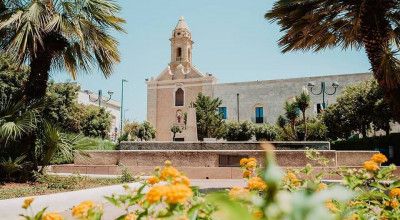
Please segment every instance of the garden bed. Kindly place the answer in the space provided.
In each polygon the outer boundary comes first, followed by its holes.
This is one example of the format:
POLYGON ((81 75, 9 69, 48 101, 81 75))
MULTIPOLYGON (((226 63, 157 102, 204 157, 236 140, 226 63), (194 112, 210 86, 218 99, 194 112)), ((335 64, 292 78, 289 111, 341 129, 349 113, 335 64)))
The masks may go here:
POLYGON ((83 176, 66 176, 68 177, 60 176, 47 175, 39 178, 37 182, 19 183, 6 183, 0 185, 0 200, 21 197, 43 195, 61 192, 74 191, 78 190, 111 185, 120 184, 126 181, 121 178, 94 178, 83 176))

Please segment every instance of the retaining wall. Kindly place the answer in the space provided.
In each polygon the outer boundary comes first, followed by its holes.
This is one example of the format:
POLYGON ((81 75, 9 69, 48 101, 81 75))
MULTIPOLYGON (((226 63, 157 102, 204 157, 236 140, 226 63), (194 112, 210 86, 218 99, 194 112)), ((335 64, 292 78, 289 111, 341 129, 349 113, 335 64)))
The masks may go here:
MULTIPOLYGON (((255 142, 251 141, 247 142, 186 142, 137 142, 125 141, 120 143, 120 150, 195 150, 199 151, 208 150, 262 150, 262 144, 266 142, 255 142)), ((320 150, 330 150, 330 142, 316 141, 308 141, 304 142, 267 142, 275 146, 275 149, 280 150, 304 150, 310 148, 320 150)))

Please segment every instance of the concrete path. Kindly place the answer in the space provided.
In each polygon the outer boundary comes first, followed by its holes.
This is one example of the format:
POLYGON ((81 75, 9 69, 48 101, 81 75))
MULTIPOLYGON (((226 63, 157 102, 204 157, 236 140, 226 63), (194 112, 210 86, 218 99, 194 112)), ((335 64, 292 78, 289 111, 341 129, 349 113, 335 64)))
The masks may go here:
MULTIPOLYGON (((124 193, 123 185, 112 185, 114 186, 109 186, 76 191, 59 193, 40 196, 35 196, 35 200, 32 205, 32 209, 35 212, 39 211, 41 208, 48 207, 48 211, 54 211, 59 212, 68 217, 70 212, 70 208, 86 200, 91 200, 97 203, 104 204, 105 215, 103 219, 107 220, 114 219, 124 213, 106 202, 103 196, 109 196, 112 194, 120 194, 124 193)), ((0 220, 6 220, 23 219, 18 215, 24 212, 21 206, 25 198, 15 198, 17 199, 0 200, 0 220)), ((203 180, 205 179, 197 179, 191 180, 193 186, 197 186, 201 189, 205 190, 216 189, 229 188, 233 186, 244 186, 245 184, 244 180, 226 179, 213 179, 203 180)), ((139 187, 138 183, 127 184, 132 188, 139 187)), ((32 211, 28 209, 28 212, 32 211)))

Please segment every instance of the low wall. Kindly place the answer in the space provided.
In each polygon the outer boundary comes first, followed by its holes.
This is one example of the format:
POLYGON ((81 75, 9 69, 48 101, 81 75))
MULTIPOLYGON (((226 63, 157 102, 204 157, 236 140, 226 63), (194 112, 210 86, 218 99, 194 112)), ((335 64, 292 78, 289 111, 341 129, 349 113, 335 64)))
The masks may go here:
MULTIPOLYGON (((232 151, 216 150, 204 150, 200 151, 190 150, 166 150, 162 151, 158 150, 122 150, 120 151, 93 151, 75 152, 74 165, 118 165, 144 167, 153 167, 162 165, 163 161, 170 160, 176 167, 233 167, 238 166, 239 158, 248 157, 254 157, 263 162, 265 151, 259 150, 236 150, 232 151)), ((349 166, 362 166, 362 163, 370 158, 376 151, 319 151, 321 155, 330 160, 328 166, 332 167, 349 166)), ((305 150, 274 150, 278 164, 283 167, 303 167, 310 163, 315 166, 319 165, 305 157, 305 150)))
MULTIPOLYGON (((129 142, 120 142, 120 150, 194 150, 198 151, 209 150, 262 150, 262 142, 129 142)), ((309 142, 268 142, 274 145, 277 150, 304 150, 307 148, 311 148, 319 150, 330 150, 330 142, 315 142, 311 141, 309 142)))

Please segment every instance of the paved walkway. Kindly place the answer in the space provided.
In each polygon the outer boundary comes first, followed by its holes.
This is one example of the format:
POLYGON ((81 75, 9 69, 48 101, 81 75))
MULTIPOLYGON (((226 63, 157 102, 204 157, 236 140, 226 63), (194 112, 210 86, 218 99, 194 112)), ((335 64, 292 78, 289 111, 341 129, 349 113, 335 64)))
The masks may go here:
MULTIPOLYGON (((104 204, 105 215, 103 219, 107 220, 114 219, 123 213, 123 212, 107 203, 103 196, 108 196, 114 193, 119 194, 125 193, 122 185, 112 185, 114 186, 109 186, 76 191, 59 193, 40 196, 35 196, 35 200, 32 205, 32 209, 36 212, 45 207, 49 207, 47 211, 53 211, 60 212, 66 216, 68 216, 70 212, 70 208, 85 200, 91 200, 97 203, 104 204)), ((21 206, 25 198, 15 198, 17 199, 0 200, 0 220, 7 220, 22 219, 19 215, 24 211, 21 206)), ((198 180, 191 180, 193 186, 197 186, 201 189, 205 190, 214 189, 229 188, 233 186, 244 186, 245 182, 243 180, 227 179, 216 180, 218 179, 198 180)), ((127 184, 132 188, 138 187, 138 183, 127 184)))

